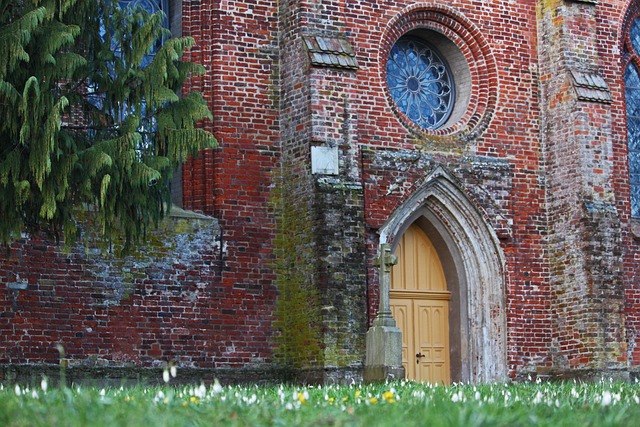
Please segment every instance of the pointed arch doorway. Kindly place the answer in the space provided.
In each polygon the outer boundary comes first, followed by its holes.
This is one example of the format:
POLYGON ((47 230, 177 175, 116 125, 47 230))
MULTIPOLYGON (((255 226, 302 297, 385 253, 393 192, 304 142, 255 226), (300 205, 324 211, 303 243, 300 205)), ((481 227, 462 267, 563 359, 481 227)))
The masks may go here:
POLYGON ((451 293, 448 289, 442 265, 436 249, 430 239, 415 222, 405 232, 400 239, 395 251, 398 261, 391 273, 390 303, 392 313, 402 333, 402 361, 407 379, 433 383, 447 384, 451 382, 450 368, 449 321, 449 308, 451 293))
MULTIPOLYGON (((393 297, 393 317, 402 331, 405 366, 407 377, 432 382, 470 382, 475 383, 501 381, 507 379, 506 344, 506 325, 504 261, 497 236, 482 214, 458 186, 455 179, 442 167, 438 167, 426 177, 422 186, 405 201, 379 230, 380 244, 389 244, 399 263, 414 263, 413 275, 427 274, 421 265, 435 264, 435 257, 427 254, 436 254, 445 279, 444 284, 434 285, 413 284, 407 285, 391 283, 387 296, 391 305, 393 297), (440 338, 430 348, 438 353, 442 347, 441 358, 449 357, 449 379, 444 363, 437 360, 428 367, 421 368, 415 354, 426 354, 419 348, 415 348, 415 329, 433 330, 434 326, 421 325, 438 304, 438 314, 434 319, 446 326, 438 327, 440 338), (409 234, 427 238, 420 243, 422 254, 410 262, 402 255, 409 234), (441 371, 440 377, 421 379, 417 374, 431 371, 441 371), (426 295, 431 294, 428 303, 420 302, 426 295), (400 300, 408 300, 401 303, 405 308, 400 310, 400 300), (445 301, 448 305, 434 302, 445 301), (426 303, 431 308, 422 308, 426 303), (408 346, 413 338, 413 347, 408 346)), ((381 350, 372 348, 367 350, 372 352, 381 350)), ((416 334, 434 333, 421 331, 416 334)))

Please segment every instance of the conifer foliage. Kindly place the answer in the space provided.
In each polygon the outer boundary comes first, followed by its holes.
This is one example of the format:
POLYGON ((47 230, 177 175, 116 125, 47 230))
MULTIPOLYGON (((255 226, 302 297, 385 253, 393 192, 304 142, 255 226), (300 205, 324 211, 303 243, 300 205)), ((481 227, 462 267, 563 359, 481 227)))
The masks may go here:
POLYGON ((90 211, 105 241, 118 237, 125 238, 125 249, 144 235, 145 229, 163 216, 170 205, 169 183, 174 169, 188 157, 216 144, 212 134, 196 126, 198 121, 212 117, 202 96, 195 92, 180 94, 180 88, 190 75, 205 72, 202 66, 182 60, 183 53, 195 44, 192 38, 170 38, 161 12, 153 14, 134 8, 121 9, 115 0, 0 0, 0 239, 5 245, 19 237, 24 230, 46 229, 70 243, 76 239, 79 219, 90 211))

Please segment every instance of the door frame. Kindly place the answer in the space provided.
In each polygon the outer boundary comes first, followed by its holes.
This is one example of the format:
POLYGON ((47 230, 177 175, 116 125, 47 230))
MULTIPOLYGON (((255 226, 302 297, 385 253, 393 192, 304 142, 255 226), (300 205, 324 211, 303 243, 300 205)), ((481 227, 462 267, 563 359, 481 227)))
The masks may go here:
POLYGON ((476 383, 507 380, 506 345, 506 324, 504 258, 495 232, 478 208, 458 186, 450 174, 439 166, 424 181, 421 187, 408 198, 394 213, 379 231, 380 244, 389 243, 394 253, 400 237, 414 221, 421 227, 435 246, 444 270, 448 289, 451 293, 449 321, 451 380, 455 382, 472 382, 476 383))

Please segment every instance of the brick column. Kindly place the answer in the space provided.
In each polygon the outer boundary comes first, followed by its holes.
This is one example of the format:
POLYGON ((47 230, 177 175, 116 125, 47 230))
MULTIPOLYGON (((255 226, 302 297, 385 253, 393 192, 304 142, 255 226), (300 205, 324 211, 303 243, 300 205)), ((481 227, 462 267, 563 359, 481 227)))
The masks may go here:
POLYGON ((597 38, 596 2, 591 0, 540 0, 538 4, 538 31, 541 102, 541 130, 546 159, 546 177, 549 230, 548 239, 552 301, 552 317, 556 323, 551 348, 554 371, 559 373, 624 368, 623 275, 620 250, 621 235, 613 188, 613 168, 610 94, 608 86, 600 74, 597 38))

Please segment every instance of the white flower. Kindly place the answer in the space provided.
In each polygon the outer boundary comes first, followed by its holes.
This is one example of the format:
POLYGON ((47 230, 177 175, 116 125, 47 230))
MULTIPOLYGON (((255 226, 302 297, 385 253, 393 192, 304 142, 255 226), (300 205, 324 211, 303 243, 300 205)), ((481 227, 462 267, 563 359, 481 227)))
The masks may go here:
POLYGON ((19 385, 16 385, 14 389, 15 393, 17 396, 21 396, 22 392, 19 385))
POLYGON ((222 392, 223 390, 222 386, 221 385, 217 379, 215 379, 212 387, 212 391, 214 394, 218 394, 222 392))
POLYGON ((177 374, 177 367, 174 365, 173 364, 170 368, 170 374, 172 378, 175 378, 177 374))
POLYGON ((602 397, 601 402, 602 406, 607 406, 611 404, 612 400, 612 394, 608 391, 604 391, 602 395, 602 397))
POLYGON ((168 370, 166 369, 164 370, 163 371, 163 379, 165 383, 168 383, 170 379, 170 374, 168 370))
POLYGON ((42 377, 44 378, 41 381, 41 389, 44 391, 42 392, 46 392, 48 387, 48 383, 46 377, 42 377))
POLYGON ((542 400, 543 396, 541 392, 539 391, 538 391, 535 396, 532 402, 535 405, 540 404, 542 400))
POLYGON ((206 395, 206 386, 205 388, 204 384, 201 384, 195 392, 196 397, 200 398, 201 399, 205 397, 206 395))

